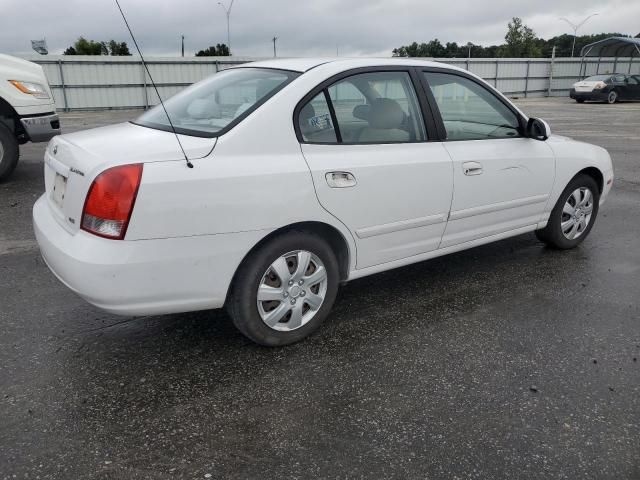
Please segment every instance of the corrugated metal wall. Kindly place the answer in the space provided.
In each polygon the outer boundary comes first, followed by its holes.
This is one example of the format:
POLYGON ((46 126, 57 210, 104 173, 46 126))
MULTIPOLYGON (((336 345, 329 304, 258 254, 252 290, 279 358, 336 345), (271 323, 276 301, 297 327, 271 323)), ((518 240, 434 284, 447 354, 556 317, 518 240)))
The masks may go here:
MULTIPOLYGON (((139 58, 134 57, 78 56, 49 56, 30 56, 25 58, 42 65, 52 88, 58 110, 69 110, 129 108, 142 108, 159 102, 139 58)), ((618 58, 586 59, 583 65, 580 58, 532 59, 435 59, 435 60, 466 69, 480 76, 509 96, 566 96, 571 85, 579 79, 582 68, 583 76, 617 71, 623 73, 640 73, 640 59, 618 58)), ((230 66, 257 60, 259 58, 239 57, 199 57, 183 58, 170 57, 166 58, 147 58, 147 64, 163 99, 171 96, 187 86, 230 66)))

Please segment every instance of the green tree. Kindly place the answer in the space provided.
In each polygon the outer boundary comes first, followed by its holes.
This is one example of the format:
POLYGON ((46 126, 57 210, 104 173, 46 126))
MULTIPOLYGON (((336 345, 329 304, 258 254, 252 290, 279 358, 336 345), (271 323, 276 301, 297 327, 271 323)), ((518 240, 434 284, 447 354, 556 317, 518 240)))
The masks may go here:
POLYGON ((107 55, 108 53, 106 47, 102 42, 98 42, 93 40, 88 40, 81 36, 76 41, 73 45, 65 50, 64 55, 107 55))
POLYGON ((118 56, 131 55, 126 42, 117 42, 114 40, 110 40, 109 42, 88 40, 81 36, 74 44, 66 49, 63 53, 65 55, 111 55, 118 56))
POLYGON ((447 55, 447 47, 443 46, 437 38, 427 43, 423 43, 419 44, 415 42, 407 46, 400 47, 393 50, 393 56, 402 57, 430 57, 441 58, 447 55))
POLYGON ((203 50, 199 51, 194 55, 198 57, 209 56, 229 56, 230 54, 228 46, 225 44, 218 44, 215 46, 211 46, 203 50))
POLYGON ((524 57, 540 57, 542 54, 541 50, 536 43, 537 39, 533 30, 522 22, 522 19, 518 17, 513 17, 511 22, 508 23, 505 39, 506 43, 503 49, 502 56, 515 58, 524 57))
POLYGON ((131 54, 129 50, 126 42, 118 42, 114 40, 110 40, 107 45, 109 51, 109 55, 116 56, 130 56, 131 54))

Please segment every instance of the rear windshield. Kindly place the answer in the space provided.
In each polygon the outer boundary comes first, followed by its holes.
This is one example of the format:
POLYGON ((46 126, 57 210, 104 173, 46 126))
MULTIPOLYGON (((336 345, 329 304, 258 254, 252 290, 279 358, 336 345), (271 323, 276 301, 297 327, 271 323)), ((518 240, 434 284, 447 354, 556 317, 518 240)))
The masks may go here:
MULTIPOLYGON (((177 132, 183 134, 204 137, 215 137, 237 124, 268 99, 299 75, 299 73, 281 70, 254 68, 236 68, 220 72, 187 88, 163 103, 177 132)), ((155 129, 171 131, 171 126, 162 105, 158 105, 142 115, 133 123, 155 129)))
POLYGON ((583 80, 586 81, 605 81, 610 79, 611 77, 610 73, 609 75, 599 75, 591 76, 583 80))

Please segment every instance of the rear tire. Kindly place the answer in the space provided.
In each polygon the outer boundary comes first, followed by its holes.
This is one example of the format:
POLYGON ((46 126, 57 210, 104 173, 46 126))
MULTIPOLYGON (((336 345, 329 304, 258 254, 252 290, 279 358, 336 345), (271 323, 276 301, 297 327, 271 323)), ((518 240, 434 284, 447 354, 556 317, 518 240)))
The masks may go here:
POLYGON ((234 324, 241 333, 258 344, 271 347, 288 345, 299 341, 313 333, 328 315, 335 300, 340 280, 338 262, 329 244, 315 234, 305 231, 291 231, 275 237, 246 257, 235 276, 227 306, 234 324))
POLYGON ((607 103, 610 104, 614 104, 616 103, 618 99, 618 95, 616 91, 614 90, 613 90, 608 94, 607 99, 607 103))
POLYGON ((577 101, 575 102, 580 103, 584 103, 585 101, 585 99, 579 98, 575 100, 577 101))
POLYGON ((0 123, 0 182, 8 178, 16 167, 19 156, 19 145, 14 135, 7 127, 0 123))
POLYGON ((553 248, 562 249, 571 249, 579 245, 589 234, 597 217, 600 195, 598 185, 592 177, 585 174, 579 174, 569 183, 560 196, 551 213, 546 227, 535 232, 538 239, 553 248))

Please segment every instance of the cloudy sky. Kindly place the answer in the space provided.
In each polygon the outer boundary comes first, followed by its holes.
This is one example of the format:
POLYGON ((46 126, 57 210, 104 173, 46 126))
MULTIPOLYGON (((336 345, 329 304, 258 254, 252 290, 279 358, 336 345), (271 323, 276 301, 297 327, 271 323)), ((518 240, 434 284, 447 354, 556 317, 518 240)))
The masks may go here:
MULTIPOLYGON (((432 0, 235 0, 231 15, 231 43, 234 56, 268 56, 272 54, 271 37, 278 36, 278 54, 284 56, 335 55, 337 46, 340 55, 390 55, 392 48, 416 41, 427 41, 436 37, 443 41, 471 42, 484 45, 502 43, 509 18, 519 16, 540 36, 545 38, 568 32, 568 26, 557 18, 564 15, 576 23, 591 13, 599 12, 578 33, 620 32, 635 35, 640 32, 640 0, 459 0, 448 2, 432 0)), ((60 53, 80 35, 90 39, 103 40, 114 39, 131 43, 113 0, 0 0, 0 53, 30 53, 30 39, 46 38, 50 53, 60 53)), ((217 0, 120 0, 145 55, 179 55, 180 35, 184 33, 187 55, 211 44, 226 42, 226 15, 217 0)))

